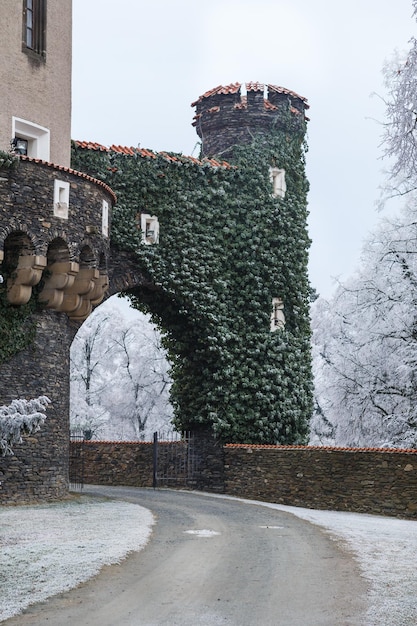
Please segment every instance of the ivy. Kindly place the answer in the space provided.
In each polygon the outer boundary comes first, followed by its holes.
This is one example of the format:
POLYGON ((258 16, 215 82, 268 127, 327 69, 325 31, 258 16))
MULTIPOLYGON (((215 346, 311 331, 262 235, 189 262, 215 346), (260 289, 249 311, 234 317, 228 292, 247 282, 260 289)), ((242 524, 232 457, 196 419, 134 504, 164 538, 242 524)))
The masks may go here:
POLYGON ((36 325, 32 315, 36 308, 36 301, 33 296, 28 304, 20 306, 14 306, 8 303, 6 296, 6 287, 4 282, 0 286, 0 335, 1 339, 0 346, 0 363, 6 361, 19 351, 27 347, 34 341, 36 330, 36 325))
POLYGON ((1 151, 0 149, 0 170, 3 169, 8 169, 12 168, 16 166, 19 160, 18 156, 15 155, 9 152, 1 151))
POLYGON ((150 313, 162 332, 172 367, 172 398, 177 429, 187 429, 209 424, 224 441, 252 443, 302 443, 306 441, 312 405, 312 381, 310 355, 309 286, 307 272, 309 240, 306 229, 308 184, 305 176, 304 149, 301 135, 277 130, 267 142, 256 137, 252 144, 235 150, 233 167, 214 167, 208 163, 197 163, 180 155, 130 156, 115 152, 101 152, 73 147, 73 167, 104 180, 119 197, 112 219, 112 245, 135 252, 138 265, 153 281, 153 287, 136 287, 130 294, 136 307, 150 313), (142 245, 137 216, 142 212, 157 216, 160 224, 160 243, 153 246, 142 245), (285 199, 273 197, 269 174, 270 165, 285 168, 287 188, 285 199), (286 326, 283 330, 270 333, 271 302, 274 297, 282 298, 285 305, 286 326))

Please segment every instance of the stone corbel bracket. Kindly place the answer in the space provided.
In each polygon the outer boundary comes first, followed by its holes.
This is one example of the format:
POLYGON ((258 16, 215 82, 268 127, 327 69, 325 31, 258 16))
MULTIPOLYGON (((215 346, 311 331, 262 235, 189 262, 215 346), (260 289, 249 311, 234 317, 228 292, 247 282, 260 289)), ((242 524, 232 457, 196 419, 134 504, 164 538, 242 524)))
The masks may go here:
POLYGON ((108 290, 109 284, 107 274, 94 268, 82 268, 79 272, 74 283, 70 288, 65 290, 64 300, 62 308, 73 321, 84 321, 91 312, 93 307, 100 303, 103 299, 106 291, 108 290))
POLYGON ((39 296, 39 300, 44 303, 47 308, 59 311, 63 310, 62 307, 66 290, 72 287, 79 272, 79 265, 74 262, 66 261, 51 264, 48 268, 48 274, 45 280, 44 286, 39 296))
POLYGON ((19 257, 17 267, 7 281, 7 299, 10 304, 17 305, 23 305, 28 303, 32 294, 32 287, 39 283, 43 271, 47 264, 47 259, 43 256, 24 255, 19 257))

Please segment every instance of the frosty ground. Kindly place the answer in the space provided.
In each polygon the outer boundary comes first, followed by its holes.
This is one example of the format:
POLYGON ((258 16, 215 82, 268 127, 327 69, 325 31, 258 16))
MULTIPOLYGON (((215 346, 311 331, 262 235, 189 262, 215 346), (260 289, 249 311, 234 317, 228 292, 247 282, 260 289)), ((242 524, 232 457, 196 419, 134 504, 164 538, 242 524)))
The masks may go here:
MULTIPOLYGON (((71 588, 92 577, 105 565, 119 562, 130 552, 140 550, 149 539, 154 521, 152 514, 146 509, 138 505, 119 501, 102 501, 85 495, 57 504, 0 508, 0 622, 17 614, 29 605, 71 588), (123 533, 119 532, 123 523, 123 533)), ((417 576, 415 568, 417 553, 417 522, 369 515, 312 510, 243 500, 249 504, 257 504, 286 511, 321 527, 336 541, 341 541, 359 562, 363 575, 370 583, 370 609, 363 623, 367 626, 385 624, 389 626, 414 626, 417 622, 417 576)), ((210 495, 205 494, 209 497, 227 497, 210 495)))

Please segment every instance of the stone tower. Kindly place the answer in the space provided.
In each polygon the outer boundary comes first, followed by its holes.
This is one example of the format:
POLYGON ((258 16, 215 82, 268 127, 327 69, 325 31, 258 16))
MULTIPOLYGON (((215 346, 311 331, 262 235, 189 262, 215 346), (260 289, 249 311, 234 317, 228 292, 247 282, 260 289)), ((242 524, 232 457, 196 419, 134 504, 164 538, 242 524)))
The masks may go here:
POLYGON ((0 38, 3 52, 0 61, 1 97, 0 124, 0 405, 9 403, 16 398, 34 398, 45 394, 51 401, 46 421, 40 432, 15 447, 16 456, 0 458, 0 502, 37 500, 63 497, 68 491, 69 410, 69 348, 79 325, 103 298, 108 287, 107 269, 110 246, 111 210, 116 197, 108 186, 70 168, 71 61, 72 0, 3 0, 0 24, 0 38))
POLYGON ((267 137, 275 129, 287 129, 293 132, 304 132, 305 112, 309 107, 305 98, 285 88, 272 85, 266 85, 256 82, 251 82, 244 85, 237 83, 226 86, 219 86, 205 93, 196 101, 191 104, 196 107, 196 113, 193 124, 199 137, 202 141, 202 156, 207 157, 217 156, 226 159, 232 158, 234 146, 247 144, 256 136, 261 134, 267 137))

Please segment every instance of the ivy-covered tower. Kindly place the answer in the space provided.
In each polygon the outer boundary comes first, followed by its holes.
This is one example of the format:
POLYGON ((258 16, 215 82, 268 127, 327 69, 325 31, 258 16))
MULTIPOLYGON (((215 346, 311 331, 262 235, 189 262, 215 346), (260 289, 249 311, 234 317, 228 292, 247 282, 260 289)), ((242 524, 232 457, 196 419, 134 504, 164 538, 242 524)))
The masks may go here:
POLYGON ((107 149, 93 144, 75 143, 73 155, 74 167, 101 178, 116 192, 118 200, 112 224, 112 239, 115 250, 130 250, 146 281, 127 288, 137 307, 151 314, 162 331, 172 366, 172 396, 178 429, 210 428, 222 441, 239 443, 290 444, 306 442, 312 405, 312 381, 310 357, 309 289, 307 274, 309 239, 307 233, 307 182, 304 169, 305 99, 286 89, 249 82, 244 96, 240 84, 217 88, 204 94, 194 104, 198 110, 193 122, 202 141, 202 160, 165 153, 156 154, 144 149, 114 147, 107 149))
POLYGON ((236 83, 226 86, 219 86, 203 94, 192 106, 196 106, 196 113, 193 124, 202 142, 202 155, 206 157, 220 156, 228 159, 232 158, 234 147, 251 143, 256 136, 262 135, 265 142, 278 130, 285 130, 291 134, 304 135, 306 117, 305 112, 309 107, 305 98, 288 89, 278 86, 253 82, 244 84, 236 83))
POLYGON ((310 353, 309 295, 308 268, 307 199, 308 183, 305 175, 304 158, 307 100, 293 91, 279 86, 251 82, 217 87, 205 93, 192 104, 196 109, 193 125, 202 141, 201 154, 205 158, 226 159, 235 166, 237 185, 235 200, 229 204, 229 238, 224 243, 224 253, 231 278, 229 285, 229 302, 234 312, 235 345, 228 356, 230 360, 220 381, 226 397, 233 396, 233 410, 223 409, 218 428, 230 441, 249 441, 275 443, 303 443, 306 439, 312 404, 312 381, 310 353))

